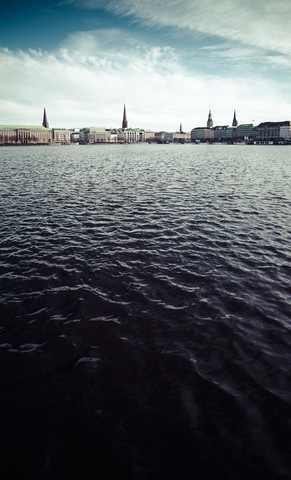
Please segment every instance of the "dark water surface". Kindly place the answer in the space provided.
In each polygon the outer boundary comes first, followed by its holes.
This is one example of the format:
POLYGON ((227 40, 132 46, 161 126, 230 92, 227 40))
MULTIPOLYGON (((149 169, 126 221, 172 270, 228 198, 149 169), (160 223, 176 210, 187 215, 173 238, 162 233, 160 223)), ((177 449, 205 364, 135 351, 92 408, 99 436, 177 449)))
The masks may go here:
POLYGON ((291 147, 164 145, 116 146, 16 147, 0 149, 1 248, 0 279, 0 355, 1 375, 0 426, 3 479, 125 479, 130 480, 261 479, 291 479, 291 328, 290 308, 291 286, 291 147))

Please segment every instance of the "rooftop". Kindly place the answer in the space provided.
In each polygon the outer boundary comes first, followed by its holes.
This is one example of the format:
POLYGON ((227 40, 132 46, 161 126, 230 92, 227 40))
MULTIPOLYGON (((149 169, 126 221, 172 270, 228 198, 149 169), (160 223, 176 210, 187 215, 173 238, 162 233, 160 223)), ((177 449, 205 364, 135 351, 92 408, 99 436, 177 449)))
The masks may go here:
POLYGON ((51 128, 47 128, 42 126, 38 126, 20 125, 0 125, 0 129, 5 130, 18 129, 37 130, 49 131, 52 130, 51 128))

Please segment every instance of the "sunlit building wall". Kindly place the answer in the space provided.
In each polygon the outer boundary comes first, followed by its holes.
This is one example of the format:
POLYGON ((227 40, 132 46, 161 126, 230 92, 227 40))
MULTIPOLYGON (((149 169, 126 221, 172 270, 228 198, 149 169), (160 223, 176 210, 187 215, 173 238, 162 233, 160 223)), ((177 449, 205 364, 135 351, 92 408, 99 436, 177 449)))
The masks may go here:
POLYGON ((32 126, 4 125, 0 125, 0 144, 9 144, 13 143, 18 144, 46 144, 52 142, 52 129, 41 126, 32 126))

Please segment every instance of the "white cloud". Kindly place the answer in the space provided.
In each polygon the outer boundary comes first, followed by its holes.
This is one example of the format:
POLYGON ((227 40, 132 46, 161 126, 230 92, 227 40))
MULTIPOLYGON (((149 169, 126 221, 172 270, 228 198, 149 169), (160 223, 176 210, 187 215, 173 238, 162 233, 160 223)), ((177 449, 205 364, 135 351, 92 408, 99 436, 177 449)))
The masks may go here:
POLYGON ((69 36, 55 52, 48 52, 40 50, 16 51, 0 48, 0 123, 13 123, 40 124, 42 117, 42 108, 46 106, 50 124, 55 127, 94 126, 119 127, 121 125, 123 102, 127 105, 129 123, 132 127, 177 130, 181 120, 185 130, 206 124, 208 109, 211 104, 215 124, 224 124, 231 123, 234 108, 236 108, 239 121, 244 122, 289 119, 290 108, 276 84, 258 75, 252 76, 235 77, 224 74, 206 75, 192 68, 191 70, 182 65, 177 51, 170 47, 148 46, 125 32, 115 29, 78 32, 69 36), (116 37, 119 41, 117 46, 116 37))

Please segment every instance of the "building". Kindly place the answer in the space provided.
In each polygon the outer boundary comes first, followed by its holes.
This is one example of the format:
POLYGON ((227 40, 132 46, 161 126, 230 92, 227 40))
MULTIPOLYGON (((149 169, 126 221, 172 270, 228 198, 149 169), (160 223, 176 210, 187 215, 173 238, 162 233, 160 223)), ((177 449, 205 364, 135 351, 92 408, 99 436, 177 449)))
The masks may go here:
POLYGON ((291 122, 289 121, 285 121, 287 122, 282 122, 285 124, 280 126, 280 137, 284 139, 285 140, 290 141, 291 139, 291 122))
POLYGON ((59 128, 53 128, 52 131, 52 142, 56 144, 70 144, 71 138, 70 131, 65 129, 59 128))
POLYGON ((155 142, 160 143, 168 143, 172 141, 172 134, 169 132, 163 131, 159 131, 161 132, 155 132, 155 142))
POLYGON ((134 128, 136 129, 127 128, 123 128, 119 133, 118 138, 120 142, 127 143, 135 143, 144 142, 145 140, 145 131, 142 129, 134 128))
POLYGON ((225 133, 225 137, 228 142, 231 144, 235 136, 235 132, 236 128, 235 126, 228 126, 226 129, 225 133))
POLYGON ((259 124, 256 128, 256 140, 265 140, 269 141, 271 140, 276 142, 280 141, 289 140, 290 138, 290 129, 291 121, 284 121, 280 122, 264 122, 259 124))
POLYGON ((49 127, 46 111, 44 107, 43 121, 42 126, 11 125, 0 125, 0 144, 5 145, 14 144, 18 145, 37 144, 49 144, 53 142, 53 131, 49 127))
POLYGON ((12 125, 0 125, 0 144, 48 144, 52 142, 52 130, 46 127, 40 126, 34 126, 12 125))
POLYGON ((110 143, 117 143, 118 141, 118 130, 114 129, 112 130, 110 130, 110 143))
POLYGON ((192 142, 199 141, 206 141, 210 139, 210 128, 202 127, 196 127, 191 130, 191 140, 192 142))
POLYGON ((88 128, 84 128, 80 130, 79 135, 79 142, 82 143, 87 144, 106 143, 110 143, 111 141, 111 133, 110 129, 100 128, 95 127, 92 127, 88 128))
POLYGON ((174 132, 170 134, 170 141, 174 143, 185 143, 187 141, 186 138, 186 133, 182 132, 174 132))
POLYGON ((154 141, 155 137, 155 132, 154 132, 150 130, 146 130, 144 131, 145 133, 145 140, 146 142, 150 142, 154 141))
POLYGON ((71 143, 78 143, 79 141, 80 129, 78 128, 72 128, 74 129, 69 129, 70 135, 70 139, 71 143))
POLYGON ((228 125, 225 125, 221 126, 215 126, 215 127, 211 129, 210 138, 215 141, 225 141, 229 138, 228 135, 228 125))
POLYGON ((254 124, 240 124, 242 125, 237 126, 235 130, 234 131, 234 139, 238 141, 246 141, 254 139, 256 136, 256 129, 254 124))

